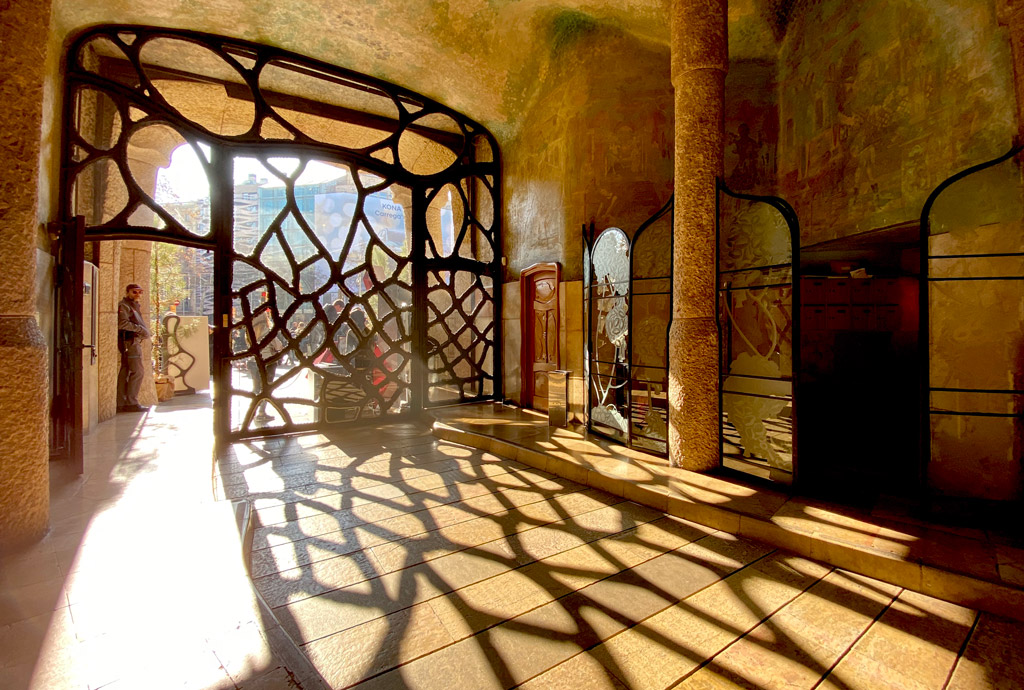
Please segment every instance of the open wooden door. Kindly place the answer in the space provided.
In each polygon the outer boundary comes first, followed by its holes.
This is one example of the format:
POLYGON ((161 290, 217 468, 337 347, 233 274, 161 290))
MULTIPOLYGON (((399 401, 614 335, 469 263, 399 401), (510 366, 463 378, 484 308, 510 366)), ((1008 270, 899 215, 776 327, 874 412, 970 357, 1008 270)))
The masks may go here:
POLYGON ((82 336, 84 234, 84 217, 78 215, 69 221, 58 225, 59 231, 55 293, 55 339, 52 388, 50 444, 50 460, 65 462, 74 475, 83 473, 83 423, 81 409, 83 362, 82 358, 83 342, 82 336))
POLYGON ((522 383, 522 405, 544 411, 548 410, 547 372, 559 369, 559 300, 560 264, 552 262, 536 264, 524 270, 520 276, 521 296, 522 349, 521 363, 522 383))

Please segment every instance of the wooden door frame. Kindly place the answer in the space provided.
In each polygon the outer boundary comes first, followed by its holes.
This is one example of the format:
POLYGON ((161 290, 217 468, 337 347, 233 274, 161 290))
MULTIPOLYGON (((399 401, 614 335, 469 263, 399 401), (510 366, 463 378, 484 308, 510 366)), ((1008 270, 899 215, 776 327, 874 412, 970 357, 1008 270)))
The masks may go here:
POLYGON ((533 298, 530 278, 535 274, 549 271, 553 271, 555 275, 556 300, 558 307, 555 311, 556 348, 555 355, 556 369, 560 369, 560 319, 561 301, 559 296, 561 281, 561 268, 559 262, 540 262, 532 265, 522 271, 520 277, 520 320, 522 337, 520 347, 520 377, 522 381, 522 386, 520 394, 520 402, 525 408, 528 400, 532 402, 533 397, 534 383, 532 372, 532 359, 527 356, 527 333, 532 337, 533 331, 533 312, 532 308, 533 298), (525 375, 529 368, 531 376, 525 375))

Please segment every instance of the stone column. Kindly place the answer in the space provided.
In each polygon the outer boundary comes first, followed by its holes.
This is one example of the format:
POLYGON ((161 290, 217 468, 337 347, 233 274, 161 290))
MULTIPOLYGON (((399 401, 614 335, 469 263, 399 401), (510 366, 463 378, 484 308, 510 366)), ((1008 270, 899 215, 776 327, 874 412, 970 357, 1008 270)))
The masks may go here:
POLYGON ((1014 77, 1014 86, 1017 104, 1017 115, 1018 139, 1024 144, 1024 0, 996 0, 997 15, 999 23, 1008 27, 1010 36, 1012 58, 1014 77))
POLYGON ((5 4, 0 25, 0 124, 0 161, 0 261, 4 274, 4 285, 0 293, 0 484, 0 548, 39 539, 47 531, 49 516, 49 415, 48 355, 45 341, 35 318, 35 273, 37 237, 40 231, 38 192, 47 39, 50 16, 50 0, 5 4))
POLYGON ((704 472, 719 466, 718 342, 716 296, 716 177, 723 175, 724 86, 728 63, 727 36, 727 0, 671 0, 672 79, 675 104, 675 215, 673 268, 673 311, 669 340, 669 444, 671 465, 704 472))

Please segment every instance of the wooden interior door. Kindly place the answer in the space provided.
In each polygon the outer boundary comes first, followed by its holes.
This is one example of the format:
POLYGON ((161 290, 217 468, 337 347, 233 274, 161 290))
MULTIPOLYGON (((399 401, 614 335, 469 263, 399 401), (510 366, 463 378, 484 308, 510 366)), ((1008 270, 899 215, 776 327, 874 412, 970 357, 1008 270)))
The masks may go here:
POLYGON ((560 265, 552 262, 536 264, 523 271, 520 278, 521 292, 522 353, 521 362, 522 384, 522 405, 544 411, 548 410, 547 372, 559 369, 559 299, 560 265))

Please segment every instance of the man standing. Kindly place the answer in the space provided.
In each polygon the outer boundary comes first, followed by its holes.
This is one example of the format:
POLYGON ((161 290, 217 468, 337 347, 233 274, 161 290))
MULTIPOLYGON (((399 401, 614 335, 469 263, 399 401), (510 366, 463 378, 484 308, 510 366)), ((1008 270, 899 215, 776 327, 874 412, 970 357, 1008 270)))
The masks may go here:
POLYGON ((139 285, 133 283, 126 286, 126 296, 118 303, 118 345, 122 356, 118 376, 117 399, 117 412, 141 412, 149 410, 137 402, 144 374, 142 355, 142 341, 151 335, 142 316, 139 301, 143 291, 139 285))

